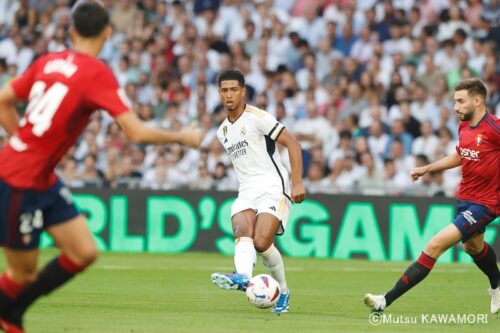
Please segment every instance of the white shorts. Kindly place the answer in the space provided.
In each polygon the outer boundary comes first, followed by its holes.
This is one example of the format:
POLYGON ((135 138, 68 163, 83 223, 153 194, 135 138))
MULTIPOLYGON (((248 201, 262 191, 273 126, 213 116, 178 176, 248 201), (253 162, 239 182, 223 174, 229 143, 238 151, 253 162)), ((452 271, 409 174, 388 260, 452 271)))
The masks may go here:
POLYGON ((286 228, 288 217, 292 204, 289 198, 282 193, 277 192, 273 193, 248 191, 240 192, 237 198, 231 208, 231 217, 242 211, 249 209, 256 211, 257 215, 264 213, 268 213, 274 215, 279 220, 281 225, 277 232, 277 235, 282 235, 286 228))

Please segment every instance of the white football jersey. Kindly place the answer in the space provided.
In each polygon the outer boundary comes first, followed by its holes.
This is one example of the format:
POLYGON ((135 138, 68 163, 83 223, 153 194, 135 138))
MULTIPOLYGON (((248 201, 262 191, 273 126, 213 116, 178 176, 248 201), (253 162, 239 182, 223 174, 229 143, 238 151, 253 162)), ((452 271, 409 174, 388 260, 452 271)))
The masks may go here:
POLYGON ((226 118, 217 130, 217 137, 229 155, 231 159, 240 184, 239 191, 264 191, 268 192, 280 191, 288 197, 290 197, 290 176, 288 172, 281 161, 276 142, 278 137, 285 127, 271 115, 265 111, 247 104, 244 111, 238 119, 233 122, 231 122, 226 118))

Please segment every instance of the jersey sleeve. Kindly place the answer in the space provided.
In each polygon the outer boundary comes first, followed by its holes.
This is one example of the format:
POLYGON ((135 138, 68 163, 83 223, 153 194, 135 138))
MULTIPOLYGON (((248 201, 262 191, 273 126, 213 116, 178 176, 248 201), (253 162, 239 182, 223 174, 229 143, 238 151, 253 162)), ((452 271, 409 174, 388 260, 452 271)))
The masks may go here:
POLYGON ((500 150, 500 118, 491 117, 492 119, 489 125, 490 125, 491 130, 491 134, 493 138, 491 141, 492 141, 494 146, 496 150, 500 150))
POLYGON ((119 115, 129 111, 131 108, 130 103, 124 91, 119 86, 112 72, 105 66, 103 70, 99 71, 90 87, 87 91, 85 99, 91 108, 96 109, 101 109, 105 110, 113 117, 119 116, 119 115))
POLYGON ((276 141, 281 133, 285 127, 271 115, 269 113, 262 111, 262 113, 256 116, 255 124, 258 131, 262 134, 269 137, 274 141, 276 141))
POLYGON ((13 88, 16 98, 25 100, 29 98, 30 91, 35 79, 36 72, 38 61, 33 62, 25 72, 11 81, 11 87, 13 88))

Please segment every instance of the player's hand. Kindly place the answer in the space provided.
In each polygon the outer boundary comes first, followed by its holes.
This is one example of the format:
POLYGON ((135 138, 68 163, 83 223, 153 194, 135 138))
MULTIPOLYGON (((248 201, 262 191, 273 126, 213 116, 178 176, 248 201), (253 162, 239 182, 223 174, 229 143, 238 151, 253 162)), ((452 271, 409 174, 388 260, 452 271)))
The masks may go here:
POLYGON ((427 168, 425 167, 418 167, 412 169, 409 174, 410 180, 413 182, 417 181, 418 179, 427 173, 427 168))
POLYGON ((192 148, 199 148, 202 141, 204 137, 205 133, 204 131, 196 127, 196 125, 192 124, 180 130, 180 133, 181 137, 180 142, 181 144, 192 148))
POLYGON ((292 187, 292 201, 296 203, 301 203, 305 198, 305 190, 301 182, 297 184, 294 184, 292 187))

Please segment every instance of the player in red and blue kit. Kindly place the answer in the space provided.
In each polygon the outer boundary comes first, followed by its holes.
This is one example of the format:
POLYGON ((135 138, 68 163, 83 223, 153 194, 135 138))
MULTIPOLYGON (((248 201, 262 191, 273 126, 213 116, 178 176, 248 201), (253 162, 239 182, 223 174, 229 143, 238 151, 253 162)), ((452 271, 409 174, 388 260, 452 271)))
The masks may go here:
POLYGON ((104 109, 112 115, 130 140, 140 143, 178 143, 197 148, 202 138, 202 133, 192 128, 171 132, 146 126, 129 108, 128 101, 109 68, 96 58, 104 43, 111 33, 107 11, 99 3, 87 1, 77 5, 72 14, 72 25, 70 32, 74 49, 43 56, 35 61, 25 73, 0 90, 0 123, 10 135, 8 143, 0 152, 0 242, 7 260, 6 270, 0 278, 0 328, 9 333, 23 333, 22 317, 28 307, 39 297, 47 294, 59 287, 93 262, 98 255, 96 247, 83 216, 79 214, 71 199, 70 192, 59 179, 54 171, 61 158, 74 143, 88 124, 90 116, 95 110, 104 109), (62 253, 37 273, 36 269, 40 236, 45 229, 54 239, 62 253), (26 113, 19 122, 13 104, 16 99, 29 100, 26 113))
POLYGON ((457 192, 457 214, 454 222, 434 236, 427 244, 417 261, 410 265, 393 288, 383 295, 366 294, 364 301, 373 311, 382 311, 397 299, 425 278, 432 269, 438 257, 451 247, 462 241, 464 249, 471 256, 478 267, 488 278, 490 283, 491 313, 500 313, 500 273, 495 252, 484 240, 485 227, 500 215, 500 120, 486 110, 485 101, 487 93, 485 84, 480 79, 472 78, 460 82, 455 88, 455 110, 461 121, 459 128, 459 139, 456 152, 432 164, 413 169, 410 173, 411 180, 415 181, 427 173, 462 166, 462 179, 457 192))

